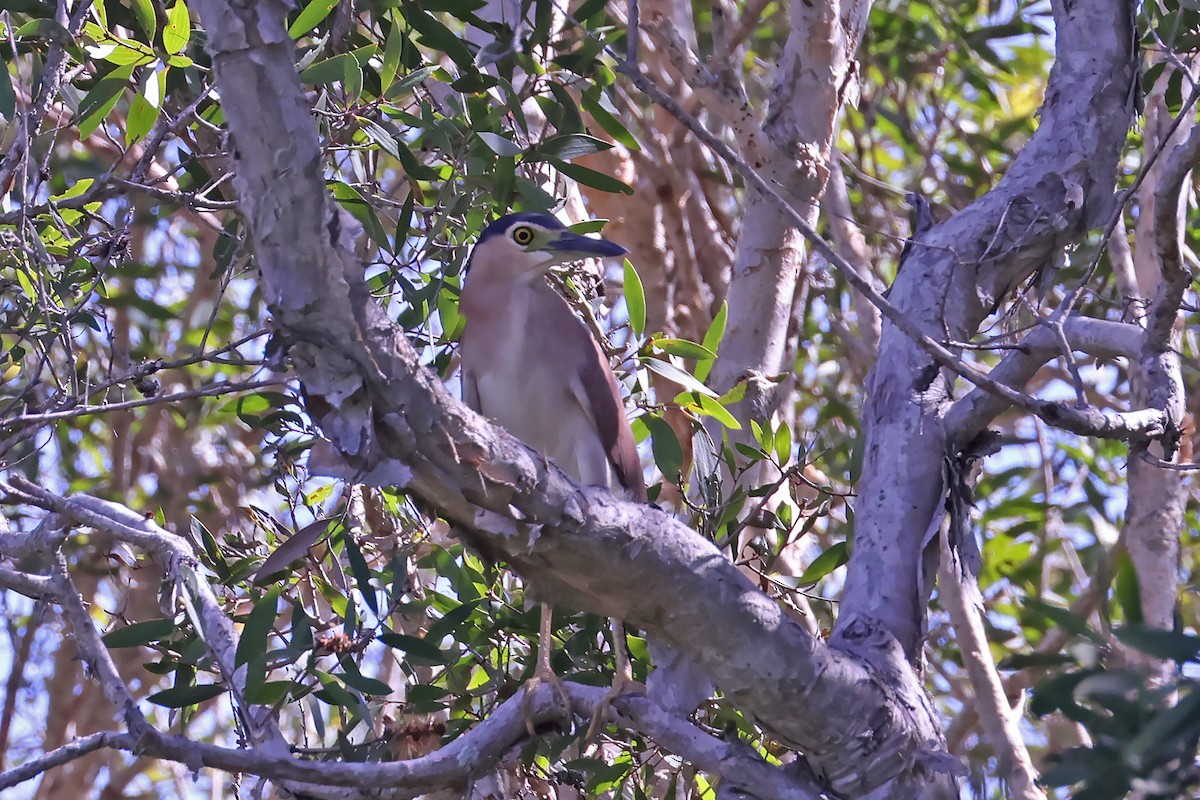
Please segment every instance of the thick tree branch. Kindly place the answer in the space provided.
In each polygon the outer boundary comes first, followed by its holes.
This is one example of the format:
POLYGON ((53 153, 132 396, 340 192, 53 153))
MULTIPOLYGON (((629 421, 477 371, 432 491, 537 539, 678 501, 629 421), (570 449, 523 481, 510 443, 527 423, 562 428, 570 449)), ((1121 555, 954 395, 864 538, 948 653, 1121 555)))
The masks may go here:
POLYGON ((744 87, 739 76, 728 63, 718 64, 716 73, 702 62, 690 48, 676 29, 663 17, 646 22, 643 26, 666 51, 672 63, 681 73, 684 81, 705 102, 705 106, 717 114, 732 130, 744 157, 751 160, 765 158, 760 149, 771 144, 762 133, 760 121, 751 106, 744 87))
MULTIPOLYGON (((851 286, 875 306, 892 325, 941 367, 1002 399, 1000 407, 1015 406, 1041 419, 1049 425, 1080 434, 1122 440, 1160 436, 1169 429, 1167 415, 1162 409, 1151 408, 1125 413, 1114 412, 1062 402, 1040 400, 992 378, 987 372, 957 356, 950 347, 932 336, 933 325, 928 327, 888 299, 826 242, 784 192, 764 179, 760 173, 691 115, 642 72, 636 63, 626 60, 618 68, 636 87, 682 122, 749 183, 782 209, 790 224, 798 230, 817 252, 831 264, 851 286)), ((947 245, 933 246, 921 241, 921 249, 935 248, 934 259, 956 261, 953 247, 947 245)), ((942 283, 921 284, 924 288, 949 285, 942 283)), ((944 299, 934 297, 939 307, 944 299)))
POLYGON ((662 512, 616 501, 605 491, 578 486, 519 442, 451 399, 440 381, 421 368, 409 343, 368 295, 343 217, 326 193, 315 129, 296 76, 291 41, 282 25, 283 2, 240 5, 206 0, 196 3, 206 27, 226 113, 239 155, 238 188, 275 318, 294 343, 290 352, 321 426, 356 469, 374 469, 393 461, 411 467, 409 490, 436 507, 488 555, 505 558, 548 599, 626 619, 685 653, 708 672, 729 698, 782 740, 801 750, 836 793, 866 797, 904 775, 915 798, 948 791, 951 783, 930 771, 949 768, 938 753, 936 720, 918 684, 877 674, 857 660, 814 639, 755 587, 713 546, 662 512), (636 598, 624 588, 640 586, 636 598))
MULTIPOLYGON (((1070 317, 1063 322, 1063 329, 1070 347, 1099 359, 1136 358, 1141 348, 1142 332, 1140 328, 1130 324, 1079 317, 1070 317)), ((1028 333, 988 374, 993 381, 1011 387, 1025 386, 1046 363, 1063 354, 1056 332, 1040 325, 1028 333)), ((950 451, 957 451, 967 444, 1010 405, 1005 397, 979 386, 952 404, 944 417, 950 451)))
POLYGON ((1087 230, 1110 218, 1117 161, 1131 119, 1135 40, 1131 7, 1123 0, 1054 2, 1056 59, 1048 81, 1038 129, 995 188, 914 241, 904 267, 891 288, 879 356, 868 384, 864 464, 856 512, 855 541, 834 642, 849 634, 856 625, 879 626, 897 636, 910 660, 919 661, 926 616, 926 598, 933 581, 937 551, 924 552, 923 536, 943 497, 927 477, 937 471, 949 445, 942 419, 952 401, 953 379, 945 367, 1056 427, 1087 435, 1124 439, 1157 437, 1168 431, 1172 421, 1161 406, 1120 414, 1033 399, 995 380, 977 381, 978 367, 961 371, 920 337, 946 337, 954 341, 971 341, 982 323, 1019 284, 1087 230))
MULTIPOLYGON (((290 789, 321 798, 410 798, 436 788, 466 785, 471 776, 488 772, 502 756, 527 737, 527 718, 535 725, 554 721, 558 704, 552 686, 540 686, 527 701, 520 694, 509 699, 481 724, 429 756, 388 764, 308 761, 285 755, 274 743, 248 749, 229 749, 159 732, 145 719, 109 654, 68 575, 60 552, 55 553, 52 577, 40 577, 0 568, 0 586, 15 589, 61 606, 72 627, 76 644, 109 701, 121 711, 128 732, 103 732, 81 739, 0 775, 0 791, 101 748, 111 748, 174 761, 194 769, 205 766, 286 781, 290 789)), ((617 725, 652 738, 698 767, 764 799, 816 800, 821 789, 808 778, 768 765, 753 751, 716 739, 681 719, 671 716, 645 697, 620 698, 615 707, 617 725)), ((8 492, 10 499, 30 499, 79 523, 89 525, 157 555, 175 548, 168 532, 134 523, 142 518, 132 511, 82 494, 66 499, 25 484, 8 492)), ((5 535, 0 538, 0 558, 27 555, 47 541, 62 544, 62 535, 48 537, 5 535)), ((588 718, 606 697, 604 688, 568 684, 576 714, 588 718)), ((46 531, 58 531, 56 512, 47 517, 46 531)), ((220 645, 213 653, 221 659, 220 645)))

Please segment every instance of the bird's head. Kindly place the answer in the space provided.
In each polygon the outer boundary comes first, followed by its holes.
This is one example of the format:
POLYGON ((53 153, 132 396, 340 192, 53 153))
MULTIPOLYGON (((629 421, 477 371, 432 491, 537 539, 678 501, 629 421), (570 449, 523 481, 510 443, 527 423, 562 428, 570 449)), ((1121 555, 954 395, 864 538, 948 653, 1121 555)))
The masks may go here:
POLYGON ((627 251, 624 247, 602 238, 594 238, 571 232, 552 215, 530 212, 523 212, 503 216, 488 226, 480 236, 471 254, 471 268, 486 264, 488 269, 502 269, 507 272, 534 277, 541 277, 553 266, 586 258, 599 258, 624 255, 627 251))

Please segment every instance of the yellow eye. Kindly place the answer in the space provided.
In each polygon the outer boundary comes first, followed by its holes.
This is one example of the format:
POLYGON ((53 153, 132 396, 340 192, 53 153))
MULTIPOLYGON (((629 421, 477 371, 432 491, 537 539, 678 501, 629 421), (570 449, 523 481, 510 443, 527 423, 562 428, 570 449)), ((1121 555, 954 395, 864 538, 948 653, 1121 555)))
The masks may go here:
POLYGON ((524 246, 530 244, 534 238, 534 232, 532 228, 525 226, 519 226, 512 231, 511 235, 513 240, 518 244, 524 246))

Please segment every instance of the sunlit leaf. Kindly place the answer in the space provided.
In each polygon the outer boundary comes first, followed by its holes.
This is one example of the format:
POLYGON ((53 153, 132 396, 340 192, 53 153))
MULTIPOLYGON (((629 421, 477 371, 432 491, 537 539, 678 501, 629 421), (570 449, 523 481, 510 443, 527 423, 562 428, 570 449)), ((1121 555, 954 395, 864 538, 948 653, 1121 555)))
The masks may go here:
POLYGON ((297 39, 309 32, 322 22, 337 5, 337 0, 312 0, 304 8, 288 28, 288 33, 293 39, 297 39))
MULTIPOLYGON (((718 353, 724 335, 728 314, 728 303, 723 301, 708 328, 701 343, 709 352, 718 353)), ((696 378, 702 381, 707 379, 715 363, 715 359, 697 365, 695 372, 696 378)))
POLYGON ((814 559, 797 581, 800 586, 812 586, 849 560, 849 548, 847 542, 843 541, 834 544, 814 559))
POLYGON ((98 81, 96 85, 82 100, 76 113, 77 125, 81 137, 85 137, 91 134, 111 112, 120 98, 132 75, 134 67, 130 65, 118 66, 98 81))
POLYGON ((139 26, 146 35, 148 40, 152 40, 157 30, 157 23, 156 16, 152 0, 129 0, 133 12, 139 26))
POLYGON ((624 294, 631 328, 635 335, 640 336, 644 334, 646 319, 646 304, 643 286, 636 269, 629 260, 624 259, 624 294))
POLYGON ((191 36, 191 25, 188 8, 183 0, 179 0, 167 11, 167 23, 162 34, 164 49, 169 54, 176 54, 181 52, 186 48, 191 36))
POLYGON ((715 392, 682 369, 660 359, 650 357, 640 360, 647 368, 676 383, 682 390, 696 392, 713 397, 717 397, 715 392))
POLYGON ((654 348, 664 353, 690 359, 704 360, 716 358, 716 354, 702 345, 687 340, 675 338, 657 338, 653 340, 654 348))

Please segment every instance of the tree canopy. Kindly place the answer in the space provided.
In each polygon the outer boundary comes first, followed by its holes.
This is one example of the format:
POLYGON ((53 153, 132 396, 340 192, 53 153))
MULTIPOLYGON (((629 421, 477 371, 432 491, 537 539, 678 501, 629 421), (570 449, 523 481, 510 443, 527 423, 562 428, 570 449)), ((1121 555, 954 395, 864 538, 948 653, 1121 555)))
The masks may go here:
POLYGON ((0 604, 7 620, 0 660, 0 790, 6 797, 619 798, 1178 798, 1200 785, 1193 416, 1196 401, 1195 182, 1200 12, 1193 1, 1130 5, 1120 0, 745 2, 661 0, 266 0, 19 0, 0 12, 0 604), (573 482, 537 453, 458 403, 459 298, 472 241, 489 222, 512 210, 540 210, 628 247, 625 263, 580 264, 549 278, 594 330, 620 379, 651 491, 648 507, 573 482), (657 670, 647 643, 667 642, 714 681, 716 692, 696 710, 663 707, 653 693, 619 698, 596 742, 583 734, 614 670, 606 615, 625 619, 638 680, 657 670), (566 680, 573 713, 563 716, 549 687, 524 688, 536 665, 537 599, 555 602, 553 668, 566 680))

